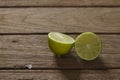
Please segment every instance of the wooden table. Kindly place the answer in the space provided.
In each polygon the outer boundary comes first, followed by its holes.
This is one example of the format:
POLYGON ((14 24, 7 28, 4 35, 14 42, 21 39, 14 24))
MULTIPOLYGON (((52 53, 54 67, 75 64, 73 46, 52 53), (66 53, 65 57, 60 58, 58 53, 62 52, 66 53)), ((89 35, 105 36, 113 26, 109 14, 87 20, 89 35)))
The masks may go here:
POLYGON ((0 0, 0 80, 120 80, 120 0, 0 0), (53 53, 49 50, 47 42, 47 34, 52 31, 62 32, 74 37, 74 38, 82 32, 88 31, 97 33, 101 39, 103 43, 103 50, 99 58, 95 59, 97 60, 87 62, 82 60, 77 57, 74 50, 71 51, 70 54, 60 58, 55 57, 53 53), (25 65, 32 65, 32 69, 25 68, 25 65))

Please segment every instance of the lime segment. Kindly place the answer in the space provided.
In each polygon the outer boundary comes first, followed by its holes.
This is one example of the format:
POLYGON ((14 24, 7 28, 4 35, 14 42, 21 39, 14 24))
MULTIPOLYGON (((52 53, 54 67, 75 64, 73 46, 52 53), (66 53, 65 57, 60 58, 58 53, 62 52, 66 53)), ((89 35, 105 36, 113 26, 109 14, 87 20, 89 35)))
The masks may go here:
POLYGON ((65 34, 57 32, 50 32, 48 35, 48 43, 49 47, 53 53, 55 53, 57 55, 64 55, 68 53, 71 49, 74 43, 75 42, 73 38, 65 34))
POLYGON ((99 56, 99 53, 100 55, 102 44, 101 46, 101 41, 97 35, 95 33, 91 32, 85 32, 83 33, 76 38, 75 45, 75 50, 78 56, 83 59, 86 60, 92 60, 99 56))

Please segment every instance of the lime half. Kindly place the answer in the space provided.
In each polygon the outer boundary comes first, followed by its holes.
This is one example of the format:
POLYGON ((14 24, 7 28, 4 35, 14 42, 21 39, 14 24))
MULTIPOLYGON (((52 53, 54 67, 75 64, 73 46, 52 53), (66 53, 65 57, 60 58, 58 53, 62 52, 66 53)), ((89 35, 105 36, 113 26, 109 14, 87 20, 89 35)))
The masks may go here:
POLYGON ((57 55, 64 55, 68 53, 71 49, 74 43, 75 42, 73 38, 65 34, 57 32, 50 32, 48 35, 48 43, 49 47, 53 53, 55 53, 57 55))
POLYGON ((91 32, 85 32, 83 33, 76 38, 75 45, 75 50, 77 54, 81 59, 86 60, 92 60, 98 57, 100 53, 102 48, 100 47, 102 47, 101 42, 101 41, 97 35, 95 33, 91 32))

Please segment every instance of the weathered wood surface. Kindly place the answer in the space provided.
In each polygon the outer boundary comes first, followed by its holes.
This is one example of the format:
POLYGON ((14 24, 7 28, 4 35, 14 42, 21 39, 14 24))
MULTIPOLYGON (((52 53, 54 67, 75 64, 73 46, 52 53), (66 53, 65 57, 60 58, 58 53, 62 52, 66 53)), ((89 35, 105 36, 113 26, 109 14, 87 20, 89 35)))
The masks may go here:
POLYGON ((0 8, 0 33, 47 33, 53 31, 63 32, 68 33, 78 33, 87 31, 91 31, 99 33, 120 33, 120 8, 0 8))
POLYGON ((80 79, 85 80, 119 80, 120 78, 120 69, 115 69, 117 70, 4 70, 0 71, 0 80, 82 80, 80 79))
MULTIPOLYGON (((65 56, 66 57, 59 58, 55 57, 53 53, 49 50, 47 42, 47 35, 1 35, 0 38, 0 68, 24 68, 22 67, 26 64, 32 64, 33 66, 33 68, 37 68, 39 69, 43 68, 45 69, 49 68, 62 69, 86 69, 90 68, 92 69, 96 69, 101 68, 99 69, 116 68, 120 68, 120 56, 119 52, 120 48, 120 36, 118 35, 99 35, 102 40, 103 44, 103 50, 99 58, 93 61, 87 62, 84 61, 80 59, 79 60, 75 54, 75 51, 71 51, 71 53, 70 54, 65 56)), ((74 37, 76 37, 76 35, 71 35, 74 37)))
POLYGON ((118 0, 0 0, 0 6, 33 6, 31 7, 36 6, 120 6, 120 1, 118 0))
POLYGON ((120 24, 120 0, 0 0, 0 80, 120 80, 120 24), (103 44, 103 49, 101 55, 96 60, 87 62, 82 60, 77 57, 74 50, 73 50, 67 55, 63 57, 59 58, 54 55, 49 49, 47 41, 47 33, 53 31, 62 32, 72 36, 75 38, 79 33, 88 31, 90 32, 94 32, 98 33, 103 44), (31 70, 27 70, 24 66, 27 64, 31 64, 33 66, 31 70))

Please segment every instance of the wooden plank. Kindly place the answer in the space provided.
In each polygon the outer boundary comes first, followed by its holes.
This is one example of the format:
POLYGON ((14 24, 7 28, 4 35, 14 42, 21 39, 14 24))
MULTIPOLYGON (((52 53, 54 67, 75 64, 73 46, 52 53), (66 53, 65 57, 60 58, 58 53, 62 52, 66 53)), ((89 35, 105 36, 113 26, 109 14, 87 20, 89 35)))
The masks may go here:
MULTIPOLYGON (((76 56, 75 51, 71 51, 71 53, 70 54, 65 56, 61 58, 59 58, 55 57, 53 53, 49 50, 47 43, 47 35, 8 35, 2 36, 1 34, 0 39, 0 68, 23 68, 23 66, 27 64, 31 64, 33 67, 34 68, 42 68, 46 69, 47 68, 64 69, 90 69, 96 69, 101 68, 99 69, 116 68, 120 68, 120 56, 119 52, 120 48, 120 36, 118 35, 100 35, 101 40, 102 38, 103 45, 103 49, 102 53, 99 58, 93 61, 86 62, 80 59, 76 56)), ((71 35, 74 37, 77 35, 71 35)))
POLYGON ((11 8, 0 8, 0 33, 47 33, 53 31, 63 32, 70 33, 78 33, 86 31, 89 31, 103 33, 120 33, 120 8, 11 8))
POLYGON ((0 0, 0 6, 119 6, 120 5, 120 1, 118 0, 98 0, 100 1, 96 0, 0 0))
POLYGON ((115 69, 117 70, 1 70, 0 73, 0 80, 82 80, 80 79, 85 80, 119 80, 120 78, 119 73, 120 75, 120 69, 115 69))

